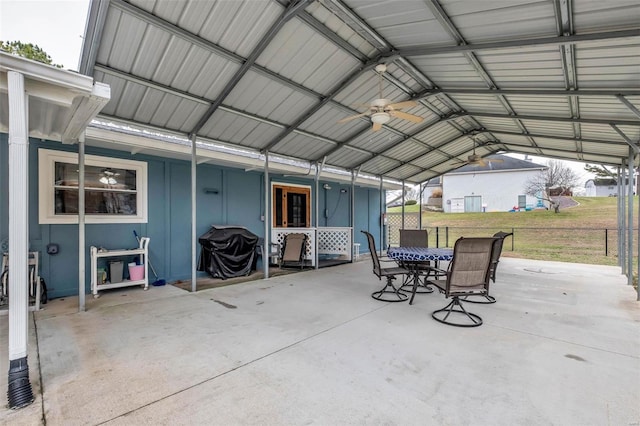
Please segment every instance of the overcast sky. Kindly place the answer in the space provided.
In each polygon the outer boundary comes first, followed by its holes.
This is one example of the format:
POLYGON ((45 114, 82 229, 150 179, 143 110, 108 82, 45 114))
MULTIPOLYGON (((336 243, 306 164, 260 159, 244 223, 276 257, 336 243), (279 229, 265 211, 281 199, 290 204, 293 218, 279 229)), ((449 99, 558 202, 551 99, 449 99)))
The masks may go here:
POLYGON ((89 0, 41 0, 37 1, 25 0, 0 0, 0 41, 18 41, 35 44, 49 54, 55 64, 61 64, 64 68, 77 71, 88 8, 89 0))
MULTIPOLYGON (((37 45, 50 55, 55 64, 61 64, 64 68, 77 71, 88 8, 90 0, 0 0, 0 41, 12 41, 16 40, 37 45)), ((592 177, 589 173, 585 172, 583 163, 575 162, 566 162, 568 166, 572 168, 580 178, 580 185, 592 177)), ((545 164, 547 159, 539 157, 531 157, 535 163, 545 164)), ((508 154, 521 159, 524 155, 508 154)))

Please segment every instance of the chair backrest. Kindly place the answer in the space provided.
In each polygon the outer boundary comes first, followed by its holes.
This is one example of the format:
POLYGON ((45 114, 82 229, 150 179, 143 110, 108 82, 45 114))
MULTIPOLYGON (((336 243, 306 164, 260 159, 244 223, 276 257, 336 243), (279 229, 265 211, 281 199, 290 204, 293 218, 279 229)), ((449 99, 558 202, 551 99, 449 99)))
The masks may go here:
POLYGON ((373 264, 373 270, 374 274, 380 277, 380 262, 377 253, 376 249, 375 242, 373 235, 366 231, 362 230, 360 231, 365 234, 367 238, 368 246, 373 264))
POLYGON ((453 259, 451 263, 447 281, 446 290, 447 295, 458 293, 464 293, 464 291, 485 289, 488 285, 493 247, 495 238, 491 237, 484 238, 460 238, 455 242, 453 259))
POLYGON ((293 233, 291 234, 286 234, 283 243, 282 262, 301 262, 303 259, 306 245, 307 235, 302 233, 293 233))
POLYGON ((504 239, 509 236, 513 235, 513 233, 509 233, 501 231, 494 234, 493 236, 495 239, 492 255, 491 264, 490 274, 490 278, 495 282, 495 273, 503 247, 504 239))
POLYGON ((409 229, 400 229, 400 247, 428 247, 428 234, 427 230, 409 229))

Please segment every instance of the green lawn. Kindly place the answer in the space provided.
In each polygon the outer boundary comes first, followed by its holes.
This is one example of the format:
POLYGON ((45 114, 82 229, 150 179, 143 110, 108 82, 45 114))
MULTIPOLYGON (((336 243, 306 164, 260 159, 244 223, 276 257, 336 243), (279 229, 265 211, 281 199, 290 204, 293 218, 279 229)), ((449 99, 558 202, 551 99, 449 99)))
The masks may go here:
MULTIPOLYGON (((557 214, 552 211, 540 210, 521 212, 456 213, 422 212, 422 228, 428 228, 430 235, 430 244, 435 245, 437 229, 440 246, 451 246, 459 236, 483 236, 490 235, 500 230, 514 232, 513 249, 509 238, 505 243, 504 256, 535 259, 597 264, 617 265, 617 199, 613 197, 574 197, 579 206, 563 209, 557 214), (606 243, 608 255, 604 255, 606 243)), ((405 213, 419 212, 419 205, 405 206, 405 213)), ((637 197, 634 201, 634 224, 637 223, 638 202, 637 197)), ((402 212, 400 207, 387 209, 389 213, 402 212)))

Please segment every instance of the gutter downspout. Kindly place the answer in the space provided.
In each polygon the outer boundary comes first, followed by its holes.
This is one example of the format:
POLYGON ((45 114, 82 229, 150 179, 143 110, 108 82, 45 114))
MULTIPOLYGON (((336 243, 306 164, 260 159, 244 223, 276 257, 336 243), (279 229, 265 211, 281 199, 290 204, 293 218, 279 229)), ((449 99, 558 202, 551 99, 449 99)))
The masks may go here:
POLYGON ((25 91, 24 74, 8 70, 7 75, 9 110, 9 220, 9 292, 9 317, 8 350, 9 360, 8 383, 8 406, 13 409, 23 407, 32 403, 34 398, 29 378, 28 355, 28 287, 24 284, 28 282, 29 208, 28 204, 29 192, 29 179, 28 96, 25 91))

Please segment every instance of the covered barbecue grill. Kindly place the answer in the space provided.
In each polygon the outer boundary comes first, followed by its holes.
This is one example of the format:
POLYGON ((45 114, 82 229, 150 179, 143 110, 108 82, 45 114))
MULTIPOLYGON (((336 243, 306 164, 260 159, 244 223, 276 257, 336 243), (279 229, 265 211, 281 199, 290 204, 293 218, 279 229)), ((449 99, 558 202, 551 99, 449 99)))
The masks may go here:
POLYGON ((209 231, 198 238, 201 248, 198 270, 208 272, 212 277, 224 279, 228 278, 248 275, 256 269, 258 236, 243 227, 235 226, 212 226, 209 231))

